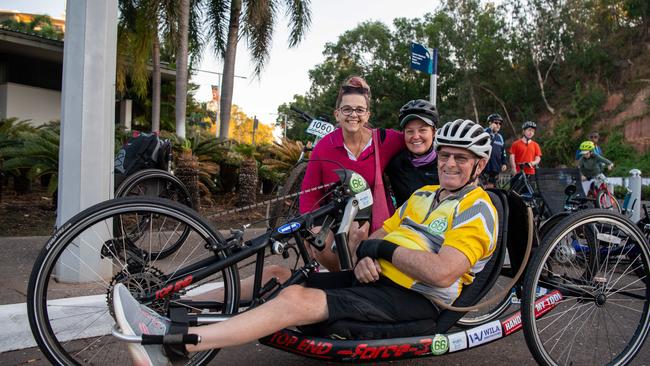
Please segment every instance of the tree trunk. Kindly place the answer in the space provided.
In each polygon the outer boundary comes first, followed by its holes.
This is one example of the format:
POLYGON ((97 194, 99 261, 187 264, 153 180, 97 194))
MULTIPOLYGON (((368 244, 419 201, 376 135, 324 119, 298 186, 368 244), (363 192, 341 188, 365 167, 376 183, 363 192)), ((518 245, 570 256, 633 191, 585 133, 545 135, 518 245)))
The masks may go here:
POLYGON ((152 132, 160 132, 160 118, 161 96, 161 79, 160 56, 160 42, 157 31, 158 27, 158 23, 156 20, 154 26, 156 30, 153 41, 153 47, 152 58, 153 63, 152 86, 152 107, 151 128, 152 132))
POLYGON ((534 54, 532 48, 531 50, 531 57, 532 57, 536 72, 541 95, 547 109, 550 113, 554 115, 555 114, 555 110, 549 104, 546 97, 545 93, 544 80, 542 77, 539 65, 539 61, 536 58, 534 54))
POLYGON ((518 134, 512 122, 505 104, 503 100, 498 97, 493 91, 488 88, 484 86, 481 86, 482 90, 483 89, 492 95, 497 101, 501 106, 506 116, 507 121, 513 132, 513 135, 516 136, 518 134))
POLYGON ((480 124, 477 107, 475 97, 474 88, 472 83, 470 81, 470 95, 473 109, 475 117, 475 122, 478 124, 480 124))
POLYGON ((178 37, 179 41, 176 57, 176 93, 175 97, 176 101, 175 105, 176 107, 175 113, 176 125, 176 135, 181 138, 185 138, 185 118, 187 101, 188 65, 188 42, 189 14, 190 0, 180 0, 179 9, 179 22, 178 37))
POLYGON ((242 4, 242 0, 231 0, 229 27, 225 56, 224 61, 221 96, 220 107, 220 140, 224 140, 228 138, 229 132, 230 117, 234 82, 234 73, 238 36, 240 24, 240 19, 242 4))

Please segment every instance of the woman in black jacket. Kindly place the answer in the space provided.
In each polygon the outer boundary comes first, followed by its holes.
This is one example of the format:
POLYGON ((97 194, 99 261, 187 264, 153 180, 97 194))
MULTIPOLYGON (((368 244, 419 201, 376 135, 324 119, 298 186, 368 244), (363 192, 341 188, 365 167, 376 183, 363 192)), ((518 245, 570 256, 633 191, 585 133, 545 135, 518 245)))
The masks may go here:
POLYGON ((439 184, 437 169, 437 157, 436 152, 433 148, 433 142, 438 121, 438 114, 435 106, 426 100, 419 99, 407 102, 400 110, 399 116, 400 126, 404 133, 406 149, 397 154, 390 162, 385 172, 390 180, 391 188, 396 200, 396 207, 401 206, 411 195, 414 191, 426 185, 439 184))

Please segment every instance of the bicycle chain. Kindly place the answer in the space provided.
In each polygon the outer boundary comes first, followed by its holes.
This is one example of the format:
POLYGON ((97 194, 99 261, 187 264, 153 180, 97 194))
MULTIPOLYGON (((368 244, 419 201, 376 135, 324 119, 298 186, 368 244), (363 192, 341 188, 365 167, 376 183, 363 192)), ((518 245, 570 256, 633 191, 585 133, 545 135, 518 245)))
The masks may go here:
MULTIPOLYGON (((243 211, 257 208, 261 207, 285 200, 286 199, 297 197, 302 194, 311 192, 332 186, 337 183, 329 183, 294 193, 283 196, 278 197, 268 200, 250 205, 246 206, 222 211, 212 214, 205 216, 207 218, 216 218, 230 214, 237 213, 243 211)), ((265 218, 266 221, 270 218, 265 218)))

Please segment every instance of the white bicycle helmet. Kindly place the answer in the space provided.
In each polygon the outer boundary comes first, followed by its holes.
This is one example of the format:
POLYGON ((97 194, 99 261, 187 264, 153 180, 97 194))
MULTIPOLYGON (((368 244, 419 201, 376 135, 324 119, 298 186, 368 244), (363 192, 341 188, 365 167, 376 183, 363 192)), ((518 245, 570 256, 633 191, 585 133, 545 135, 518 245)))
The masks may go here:
POLYGON ((468 149, 479 157, 489 159, 492 148, 490 135, 479 125, 470 120, 457 119, 456 121, 446 123, 441 129, 437 131, 434 142, 434 147, 437 151, 443 146, 447 146, 468 149))

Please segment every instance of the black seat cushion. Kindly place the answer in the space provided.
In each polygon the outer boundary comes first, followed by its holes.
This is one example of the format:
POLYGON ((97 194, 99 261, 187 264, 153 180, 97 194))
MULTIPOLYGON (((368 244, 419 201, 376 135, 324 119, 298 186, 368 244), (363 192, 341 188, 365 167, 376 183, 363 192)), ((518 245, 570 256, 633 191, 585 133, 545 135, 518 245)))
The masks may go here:
MULTIPOLYGON (((394 338, 443 333, 453 326, 465 313, 446 310, 442 310, 437 319, 427 319, 396 323, 379 323, 345 320, 341 320, 331 323, 322 323, 300 327, 301 331, 307 334, 349 339, 379 339, 394 338)), ((508 219, 508 211, 507 196, 504 190, 488 190, 489 195, 497 211, 499 228, 497 240, 497 246, 491 258, 486 264, 483 270, 477 274, 472 284, 463 288, 461 295, 456 299, 453 305, 459 307, 473 306, 487 294, 499 276, 505 255, 505 248, 503 244, 507 237, 507 225, 503 225, 508 219)))

